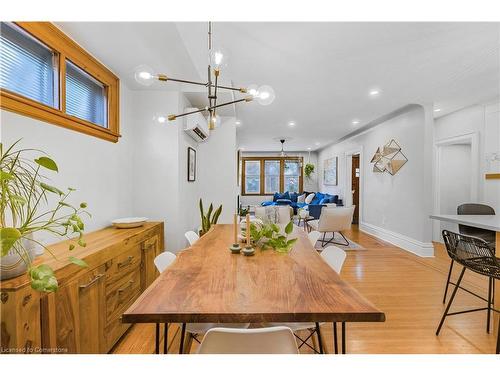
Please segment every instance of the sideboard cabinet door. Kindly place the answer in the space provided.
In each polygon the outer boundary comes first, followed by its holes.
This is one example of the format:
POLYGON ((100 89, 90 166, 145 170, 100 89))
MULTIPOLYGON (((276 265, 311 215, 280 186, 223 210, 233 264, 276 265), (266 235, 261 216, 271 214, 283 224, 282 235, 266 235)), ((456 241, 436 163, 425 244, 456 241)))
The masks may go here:
POLYGON ((156 279, 159 274, 154 264, 154 260, 157 255, 159 255, 160 251, 159 236, 155 235, 143 242, 142 247, 142 261, 141 265, 142 271, 141 276, 142 280, 141 285, 143 291, 156 279))
POLYGON ((46 321, 48 325, 45 346, 49 348, 52 353, 102 353, 104 344, 105 288, 104 265, 88 272, 60 288, 56 293, 47 294, 47 300, 43 302, 46 306, 41 311, 47 313, 46 321))

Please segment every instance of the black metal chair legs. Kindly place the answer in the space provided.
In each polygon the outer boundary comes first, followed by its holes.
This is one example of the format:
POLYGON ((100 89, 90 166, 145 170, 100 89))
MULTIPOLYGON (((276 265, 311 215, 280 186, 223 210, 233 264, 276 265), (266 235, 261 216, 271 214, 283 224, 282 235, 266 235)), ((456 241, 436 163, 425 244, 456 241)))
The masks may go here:
POLYGON ((186 327, 186 323, 183 323, 182 325, 180 341, 179 354, 183 354, 183 350, 185 337, 186 327))
POLYGON ((344 241, 345 242, 338 242, 334 241, 335 236, 335 232, 332 233, 332 238, 327 241, 325 238, 326 237, 326 233, 327 232, 323 233, 323 237, 320 241, 323 248, 326 244, 349 246, 349 240, 344 236, 342 232, 336 232, 340 234, 344 241))
POLYGON ((443 304, 445 304, 448 290, 448 286, 450 285, 450 281, 452 273, 454 262, 454 260, 451 260, 450 266, 447 278, 447 280, 444 293, 443 300, 443 304))
POLYGON ((452 303, 458 290, 466 269, 464 266, 463 268, 453 290, 453 292, 443 315, 440 322, 436 332, 436 336, 439 335, 441 329, 444 322, 446 318, 449 314, 448 313, 452 303))

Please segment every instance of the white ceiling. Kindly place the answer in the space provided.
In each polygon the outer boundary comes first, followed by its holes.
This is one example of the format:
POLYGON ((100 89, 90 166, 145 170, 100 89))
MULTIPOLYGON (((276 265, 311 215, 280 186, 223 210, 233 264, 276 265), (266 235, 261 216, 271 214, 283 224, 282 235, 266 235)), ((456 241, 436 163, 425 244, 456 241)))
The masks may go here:
MULTIPOLYGON (((317 149, 342 137, 386 114, 411 103, 433 103, 442 110, 435 114, 440 116, 470 105, 487 101, 500 96, 500 23, 257 23, 214 23, 214 46, 222 45, 230 56, 229 67, 222 72, 223 83, 239 86, 269 84, 276 92, 276 100, 270 106, 262 106, 255 102, 236 105, 236 115, 244 123, 238 130, 238 142, 248 150, 277 150, 281 146, 275 139, 281 137, 291 138, 286 148, 292 150, 317 149), (375 87, 381 92, 377 98, 369 97, 368 92, 375 87), (292 129, 286 124, 292 119, 297 125, 292 129), (360 121, 355 127, 351 123, 354 118, 360 121)), ((60 23, 61 28, 93 53, 119 75, 123 82, 132 89, 140 88, 133 80, 133 69, 142 62, 172 77, 191 79, 205 79, 207 59, 206 23, 60 23)), ((186 92, 193 105, 205 105, 205 97, 201 92, 186 92)), ((178 85, 158 84, 150 89, 179 89, 178 85)), ((234 115, 234 108, 229 108, 223 113, 234 115)), ((184 91, 193 91, 191 87, 183 86, 184 91)), ((230 100, 230 95, 226 95, 222 100, 230 100)))

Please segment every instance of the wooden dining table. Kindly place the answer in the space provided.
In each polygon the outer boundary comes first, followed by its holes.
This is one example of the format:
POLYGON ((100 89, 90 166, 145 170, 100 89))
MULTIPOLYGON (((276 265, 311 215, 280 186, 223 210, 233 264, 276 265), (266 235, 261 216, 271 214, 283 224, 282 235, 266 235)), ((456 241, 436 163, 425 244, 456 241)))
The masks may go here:
POLYGON ((329 266, 312 246, 305 232, 297 226, 290 236, 298 239, 290 253, 279 253, 270 249, 264 250, 256 249, 254 256, 230 253, 229 247, 233 241, 234 225, 219 224, 204 235, 192 246, 178 253, 176 259, 142 294, 122 316, 122 323, 254 323, 299 322, 332 322, 335 328, 338 321, 342 324, 341 352, 346 353, 346 322, 385 322, 385 314, 377 308, 354 288, 346 282, 329 266))

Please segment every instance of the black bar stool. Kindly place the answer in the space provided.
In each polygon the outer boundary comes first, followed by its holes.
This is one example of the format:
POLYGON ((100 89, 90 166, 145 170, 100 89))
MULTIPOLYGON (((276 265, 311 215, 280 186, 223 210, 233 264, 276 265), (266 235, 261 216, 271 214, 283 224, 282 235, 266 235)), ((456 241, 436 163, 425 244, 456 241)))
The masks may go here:
MULTIPOLYGON (((464 235, 481 238, 486 241, 491 248, 495 251, 495 232, 479 228, 459 224, 459 232, 464 235)), ((495 210, 491 207, 487 205, 474 203, 466 203, 457 207, 457 215, 495 215, 495 210)), ((455 283, 450 281, 455 260, 451 259, 448 275, 443 298, 443 305, 446 301, 446 299, 449 285, 455 285, 455 283)), ((472 294, 475 294, 468 290, 461 288, 472 294)), ((489 324, 487 327, 487 331, 489 334, 489 324)))
MULTIPOLYGON (((467 236, 444 230, 442 234, 448 254, 452 260, 463 266, 463 268, 456 283, 449 301, 435 334, 439 335, 440 331, 447 316, 455 315, 472 312, 487 310, 487 324, 489 328, 491 313, 493 311, 500 313, 500 311, 493 308, 493 301, 492 288, 494 279, 500 280, 500 259, 496 257, 492 249, 485 240, 475 237, 467 236), (486 307, 450 313, 449 312, 451 306, 462 281, 464 274, 467 269, 471 271, 489 277, 489 290, 487 299, 475 294, 474 295, 488 303, 486 307)), ((500 328, 497 340, 496 354, 500 354, 500 328)), ((499 319, 499 327, 500 325, 500 317, 499 319)))

